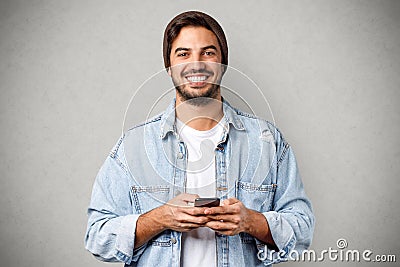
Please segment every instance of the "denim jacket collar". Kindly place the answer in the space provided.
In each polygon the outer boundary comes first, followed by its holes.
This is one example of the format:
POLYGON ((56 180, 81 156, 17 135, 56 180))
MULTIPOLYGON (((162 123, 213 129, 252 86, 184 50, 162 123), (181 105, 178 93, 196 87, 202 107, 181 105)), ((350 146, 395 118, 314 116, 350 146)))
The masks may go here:
MULTIPOLYGON (((161 116, 161 131, 160 138, 164 138, 170 132, 174 134, 177 134, 175 123, 175 119, 176 115, 175 110, 176 99, 174 98, 170 103, 165 112, 161 116)), ((238 113, 235 108, 234 108, 222 97, 223 110, 226 128, 229 129, 229 125, 232 124, 235 129, 240 130, 245 130, 244 124, 238 115, 238 113)))

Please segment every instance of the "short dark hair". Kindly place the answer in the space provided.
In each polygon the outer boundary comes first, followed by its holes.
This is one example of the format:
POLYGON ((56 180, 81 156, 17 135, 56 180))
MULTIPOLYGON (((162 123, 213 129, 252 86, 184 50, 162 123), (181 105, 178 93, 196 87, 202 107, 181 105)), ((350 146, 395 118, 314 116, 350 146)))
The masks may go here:
POLYGON ((172 43, 179 34, 182 28, 190 26, 197 27, 203 27, 213 32, 217 38, 221 51, 222 58, 221 63, 227 65, 228 63, 228 50, 227 41, 224 32, 222 28, 216 20, 210 16, 202 12, 196 11, 188 11, 178 15, 171 20, 167 26, 164 32, 163 45, 163 50, 164 64, 165 68, 170 68, 170 56, 172 43))

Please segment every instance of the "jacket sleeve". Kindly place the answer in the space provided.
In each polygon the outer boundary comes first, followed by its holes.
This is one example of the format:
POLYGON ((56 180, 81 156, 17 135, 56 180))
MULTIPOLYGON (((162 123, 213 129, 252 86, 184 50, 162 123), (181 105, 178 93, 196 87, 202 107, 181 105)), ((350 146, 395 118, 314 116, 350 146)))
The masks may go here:
POLYGON ((312 239, 315 221, 312 209, 311 203, 305 193, 303 185, 299 173, 295 157, 292 149, 288 143, 281 139, 277 146, 277 167, 276 178, 277 188, 275 194, 273 207, 272 211, 263 213, 269 225, 272 236, 279 251, 272 250, 257 240, 257 245, 259 249, 258 258, 262 260, 265 265, 286 261, 301 253, 310 246, 312 239))
POLYGON ((135 214, 131 205, 129 175, 127 169, 116 153, 111 153, 102 166, 97 176, 93 187, 91 199, 88 209, 88 221, 87 230, 85 238, 85 247, 99 260, 112 262, 121 261, 129 265, 133 261, 137 261, 144 249, 146 244, 135 250, 134 249, 136 222, 140 214, 135 214))

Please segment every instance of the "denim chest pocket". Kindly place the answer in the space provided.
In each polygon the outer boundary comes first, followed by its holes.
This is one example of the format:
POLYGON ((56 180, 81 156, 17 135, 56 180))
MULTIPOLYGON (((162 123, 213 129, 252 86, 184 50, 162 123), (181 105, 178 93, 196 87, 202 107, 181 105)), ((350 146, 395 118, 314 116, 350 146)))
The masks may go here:
POLYGON ((156 185, 158 186, 132 186, 130 191, 132 200, 132 204, 134 208, 135 212, 140 214, 145 213, 168 202, 169 200, 170 187, 166 186, 162 186, 156 185))
POLYGON ((237 197, 247 208, 262 212, 271 211, 273 204, 273 200, 277 185, 275 184, 264 184, 258 185, 251 183, 237 181, 237 197))

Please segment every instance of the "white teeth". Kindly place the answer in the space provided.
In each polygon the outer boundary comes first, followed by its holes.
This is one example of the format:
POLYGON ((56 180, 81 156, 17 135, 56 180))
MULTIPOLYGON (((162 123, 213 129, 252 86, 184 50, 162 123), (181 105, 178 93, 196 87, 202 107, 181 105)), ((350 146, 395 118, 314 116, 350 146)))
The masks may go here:
POLYGON ((206 80, 207 77, 205 76, 190 76, 186 78, 191 82, 201 82, 205 80, 206 80))

